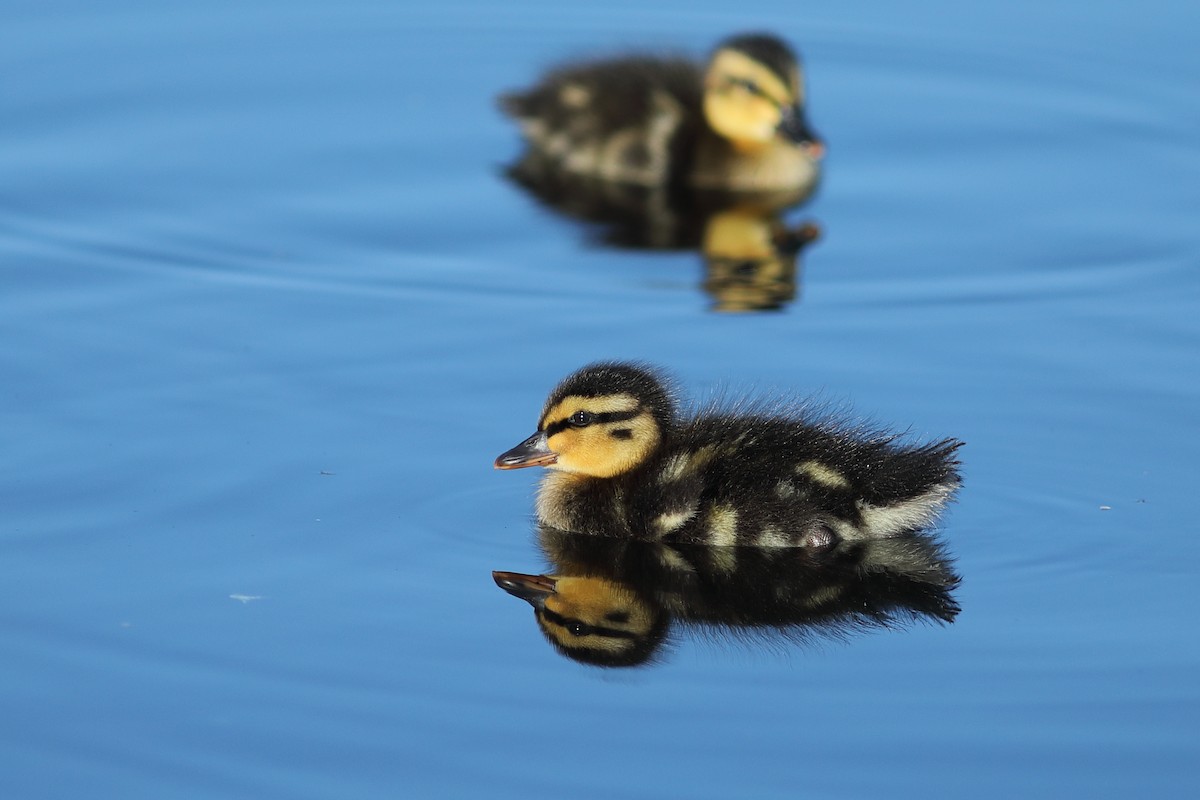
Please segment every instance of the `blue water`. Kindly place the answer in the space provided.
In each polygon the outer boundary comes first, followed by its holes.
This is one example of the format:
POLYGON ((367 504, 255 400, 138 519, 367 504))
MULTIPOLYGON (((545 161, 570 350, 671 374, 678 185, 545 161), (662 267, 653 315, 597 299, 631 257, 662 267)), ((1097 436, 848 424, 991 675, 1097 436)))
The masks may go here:
POLYGON ((0 796, 13 798, 670 797, 1186 797, 1200 789, 1195 456, 1200 420, 1200 55, 1194 44, 1200 13, 1193 2, 838 4, 611 3, 581 10, 552 3, 262 3, 5 3, 0 17, 0 645, 0 796), (546 392, 562 375, 595 358, 640 358, 667 367, 694 396, 719 391, 814 393, 921 438, 962 437, 965 486, 939 531, 963 580, 953 624, 911 624, 830 641, 747 641, 680 631, 652 667, 621 671, 582 666, 558 655, 538 633, 528 607, 496 588, 491 570, 545 570, 530 519, 535 474, 493 472, 492 458, 530 433, 546 392), (830 144, 820 191, 788 221, 816 220, 824 236, 805 252, 799 297, 776 313, 713 314, 698 252, 604 249, 582 225, 543 208, 500 174, 521 144, 493 100, 562 58, 648 44, 701 53, 730 31, 774 29, 804 51, 813 123, 830 144))

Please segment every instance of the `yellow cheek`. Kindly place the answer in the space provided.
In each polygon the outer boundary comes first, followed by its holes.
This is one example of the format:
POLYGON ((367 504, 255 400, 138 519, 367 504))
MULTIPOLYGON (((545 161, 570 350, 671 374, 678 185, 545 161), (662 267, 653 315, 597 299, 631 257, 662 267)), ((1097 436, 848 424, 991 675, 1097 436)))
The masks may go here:
POLYGON ((629 469, 633 454, 628 440, 617 440, 601 429, 567 430, 550 438, 548 446, 559 455, 553 467, 564 471, 581 473, 596 477, 611 477, 629 469))
POLYGON ((632 420, 606 425, 591 426, 577 429, 569 428, 558 433, 548 439, 548 446, 559 456, 552 468, 601 478, 607 478, 622 474, 638 466, 658 445, 659 436, 656 424, 648 414, 642 414, 632 420), (629 429, 630 438, 617 438, 612 435, 613 429, 629 429))
POLYGON ((570 472, 590 472, 589 466, 603 460, 603 453, 585 429, 573 429, 569 428, 548 438, 548 445, 557 455, 556 463, 551 467, 570 472))
POLYGON ((748 147, 760 146, 773 141, 781 118, 778 108, 765 100, 734 91, 708 94, 705 99, 705 115, 711 127, 718 133, 731 141, 735 146, 748 147))

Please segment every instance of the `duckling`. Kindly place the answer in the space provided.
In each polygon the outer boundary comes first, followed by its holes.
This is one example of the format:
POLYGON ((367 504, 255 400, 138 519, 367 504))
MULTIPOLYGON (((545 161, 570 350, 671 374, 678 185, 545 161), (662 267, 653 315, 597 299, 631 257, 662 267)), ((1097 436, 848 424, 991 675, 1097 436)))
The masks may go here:
POLYGON ((818 638, 839 638, 877 628, 896 628, 919 620, 952 623, 960 611, 952 593, 959 581, 940 542, 922 533, 881 540, 843 542, 832 549, 725 547, 649 542, 570 533, 541 525, 537 537, 553 573, 540 575, 495 571, 492 579, 505 591, 530 603, 539 629, 560 654, 580 662, 609 667, 637 666, 654 660, 674 630, 729 634, 730 639, 774 645, 780 638, 800 644, 818 638))
POLYGON ((805 190, 815 183, 824 146, 810 128, 804 112, 804 90, 799 62, 789 46, 772 35, 758 33, 734 36, 720 43, 706 67, 682 58, 636 56, 568 65, 551 71, 540 84, 527 91, 502 95, 501 108, 516 119, 530 145, 567 172, 646 186, 679 183, 698 190, 769 192, 805 190))
POLYGON ((960 485, 955 452, 962 443, 950 438, 923 445, 902 444, 898 436, 840 424, 799 407, 773 411, 760 402, 680 414, 675 396, 660 373, 638 363, 605 362, 588 365, 564 379, 549 395, 533 435, 494 460, 498 470, 540 466, 550 468, 538 489, 536 514, 541 523, 566 531, 712 545, 794 546, 829 547, 843 540, 885 538, 930 526, 960 485))

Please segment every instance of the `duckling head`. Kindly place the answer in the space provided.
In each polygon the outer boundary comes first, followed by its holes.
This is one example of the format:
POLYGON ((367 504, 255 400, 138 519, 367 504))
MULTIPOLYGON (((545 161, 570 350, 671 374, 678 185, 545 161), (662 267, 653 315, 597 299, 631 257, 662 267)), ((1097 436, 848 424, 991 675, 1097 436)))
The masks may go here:
POLYGON ((634 666, 646 662, 664 641, 669 624, 669 616, 641 598, 628 586, 605 578, 590 576, 553 576, 494 571, 493 578, 499 587, 533 605, 536 621, 544 636, 562 654, 576 661, 602 666, 634 666))
POLYGON ((630 472, 647 461, 657 449, 674 420, 675 403, 659 376, 650 370, 637 365, 617 363, 599 363, 584 367, 561 382, 549 396, 538 423, 537 432, 520 444, 500 455, 495 461, 495 468, 506 469, 540 466, 594 478, 610 478, 630 472))
POLYGON ((799 63, 791 48, 774 36, 763 34, 748 34, 730 38, 719 45, 709 64, 705 78, 704 113, 710 127, 740 150, 751 152, 766 147, 779 135, 803 148, 816 160, 824 154, 823 144, 809 126, 804 111, 804 92, 799 63))

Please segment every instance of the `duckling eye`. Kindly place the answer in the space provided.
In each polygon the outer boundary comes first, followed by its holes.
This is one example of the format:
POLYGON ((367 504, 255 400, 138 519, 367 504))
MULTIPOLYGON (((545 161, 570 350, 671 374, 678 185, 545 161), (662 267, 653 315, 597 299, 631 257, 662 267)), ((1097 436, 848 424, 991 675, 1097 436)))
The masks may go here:
POLYGON ((758 95, 765 94, 754 80, 737 77, 729 77, 728 82, 730 87, 740 88, 751 94, 758 95))
POLYGON ((568 419, 569 423, 575 427, 584 427, 590 424, 593 420, 592 414, 584 410, 579 410, 568 419))
POLYGON ((592 633, 593 629, 592 627, 584 623, 577 621, 573 621, 567 626, 567 630, 575 637, 581 637, 592 633))

